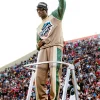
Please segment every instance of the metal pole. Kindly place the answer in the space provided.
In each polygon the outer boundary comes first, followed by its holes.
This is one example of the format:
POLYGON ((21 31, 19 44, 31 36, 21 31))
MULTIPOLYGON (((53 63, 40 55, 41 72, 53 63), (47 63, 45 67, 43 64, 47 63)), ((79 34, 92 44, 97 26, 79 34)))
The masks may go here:
POLYGON ((35 78, 34 70, 33 72, 32 70, 32 75, 30 81, 28 92, 26 100, 30 100, 31 92, 32 92, 33 82, 35 78))
POLYGON ((76 100, 79 100, 77 88, 77 84, 75 75, 75 71, 73 69, 72 71, 72 76, 74 81, 74 85, 75 93, 76 100))
POLYGON ((29 64, 23 66, 25 67, 33 65, 34 69, 35 67, 34 66, 42 64, 53 63, 58 63, 63 64, 69 66, 73 65, 71 64, 59 61, 46 61, 44 62, 33 63, 29 64))
POLYGON ((67 71, 65 81, 65 86, 64 84, 63 91, 62 100, 66 100, 66 98, 68 86, 69 79, 70 75, 70 70, 68 66, 67 71))

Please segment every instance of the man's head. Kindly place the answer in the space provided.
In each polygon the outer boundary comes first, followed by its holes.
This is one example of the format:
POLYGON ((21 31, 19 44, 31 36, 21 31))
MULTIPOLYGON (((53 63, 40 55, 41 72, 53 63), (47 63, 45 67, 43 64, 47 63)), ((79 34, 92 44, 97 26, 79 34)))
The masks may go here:
POLYGON ((43 19, 47 17, 48 13, 47 15, 48 8, 46 3, 42 2, 40 2, 37 6, 37 12, 39 16, 43 19))

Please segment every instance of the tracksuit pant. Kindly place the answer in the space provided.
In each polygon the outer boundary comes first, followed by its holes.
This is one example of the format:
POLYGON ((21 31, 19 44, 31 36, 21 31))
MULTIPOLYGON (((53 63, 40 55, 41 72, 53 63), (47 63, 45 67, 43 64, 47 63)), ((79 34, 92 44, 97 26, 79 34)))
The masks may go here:
MULTIPOLYGON (((48 96, 46 94, 46 88, 47 90, 45 83, 46 85, 46 81, 48 77, 48 70, 50 73, 50 80, 51 84, 50 91, 50 100, 59 100, 60 83, 61 79, 62 69, 62 65, 57 63, 48 63, 50 64, 45 64, 37 65, 36 70, 35 87, 36 85, 36 100, 48 100, 48 96)), ((40 50, 38 54, 37 62, 52 61, 62 61, 62 47, 58 46, 53 46, 48 48, 42 49, 40 50)))

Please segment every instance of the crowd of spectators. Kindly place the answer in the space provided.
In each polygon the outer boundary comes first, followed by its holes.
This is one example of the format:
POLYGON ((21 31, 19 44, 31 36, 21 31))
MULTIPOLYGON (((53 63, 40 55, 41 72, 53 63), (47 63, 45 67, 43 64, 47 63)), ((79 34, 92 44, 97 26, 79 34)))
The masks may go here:
MULTIPOLYGON (((64 47, 64 51, 62 60, 65 62, 71 63, 75 65, 75 69, 76 79, 78 85, 78 89, 79 95, 80 100, 100 100, 100 46, 99 42, 100 40, 97 38, 86 38, 88 39, 79 40, 72 42, 71 41, 66 43, 64 47)), ((22 62, 19 64, 15 64, 15 65, 5 69, 5 70, 0 72, 0 100, 25 100, 27 95, 28 89, 29 84, 31 75, 31 70, 24 68, 23 65, 36 62, 37 60, 37 54, 35 54, 27 60, 22 62)), ((73 79, 70 77, 69 85, 67 95, 66 97, 69 98, 74 95, 73 79)), ((63 94, 62 87, 63 87, 66 74, 66 70, 67 70, 65 65, 63 65, 62 72, 62 80, 61 85, 60 98, 62 98, 62 92, 63 94)), ((35 87, 34 85, 32 89, 31 100, 36 100, 35 95, 36 97, 35 91, 35 87)), ((47 92, 48 96, 49 97, 50 82, 48 77, 48 81, 46 82, 47 88, 46 94, 47 92)))
MULTIPOLYGON (((75 66, 76 77, 77 83, 80 89, 78 90, 79 92, 79 96, 80 100, 97 100, 97 98, 99 98, 98 100, 100 99, 100 39, 98 38, 88 38, 90 39, 80 40, 82 41, 78 40, 77 42, 70 42, 65 45, 64 50, 63 61, 66 62, 73 63, 75 66)), ((69 93, 73 95, 74 94, 73 91, 74 91, 73 86, 72 78, 70 78, 69 87, 70 92, 69 93)), ((66 65, 63 70, 63 72, 64 70, 63 75, 64 73, 63 78, 64 80, 64 76, 66 72, 66 65)))
MULTIPOLYGON (((23 62, 22 62, 18 65, 19 64, 15 64, 15 65, 5 69, 5 70, 0 72, 0 100, 25 100, 27 95, 28 89, 29 84, 31 75, 31 70, 29 70, 23 67, 23 65, 36 62, 37 58, 37 54, 35 54, 27 60, 23 62)), ((32 97, 33 95, 35 99, 35 91, 33 86, 32 93, 32 97)))

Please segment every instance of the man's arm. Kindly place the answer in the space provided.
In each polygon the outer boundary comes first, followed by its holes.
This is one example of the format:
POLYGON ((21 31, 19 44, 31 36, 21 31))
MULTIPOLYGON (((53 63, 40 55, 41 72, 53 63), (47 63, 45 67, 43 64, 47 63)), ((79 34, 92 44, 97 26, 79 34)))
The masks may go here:
POLYGON ((66 8, 66 1, 64 0, 57 0, 59 1, 59 5, 57 9, 51 13, 53 16, 60 20, 64 19, 63 18, 64 13, 66 8))
POLYGON ((41 40, 41 39, 37 33, 37 42, 36 46, 37 50, 40 50, 40 46, 39 48, 38 44, 41 40))
POLYGON ((41 50, 39 49, 45 44, 43 40, 40 38, 38 34, 37 35, 37 45, 36 46, 37 50, 41 50))

